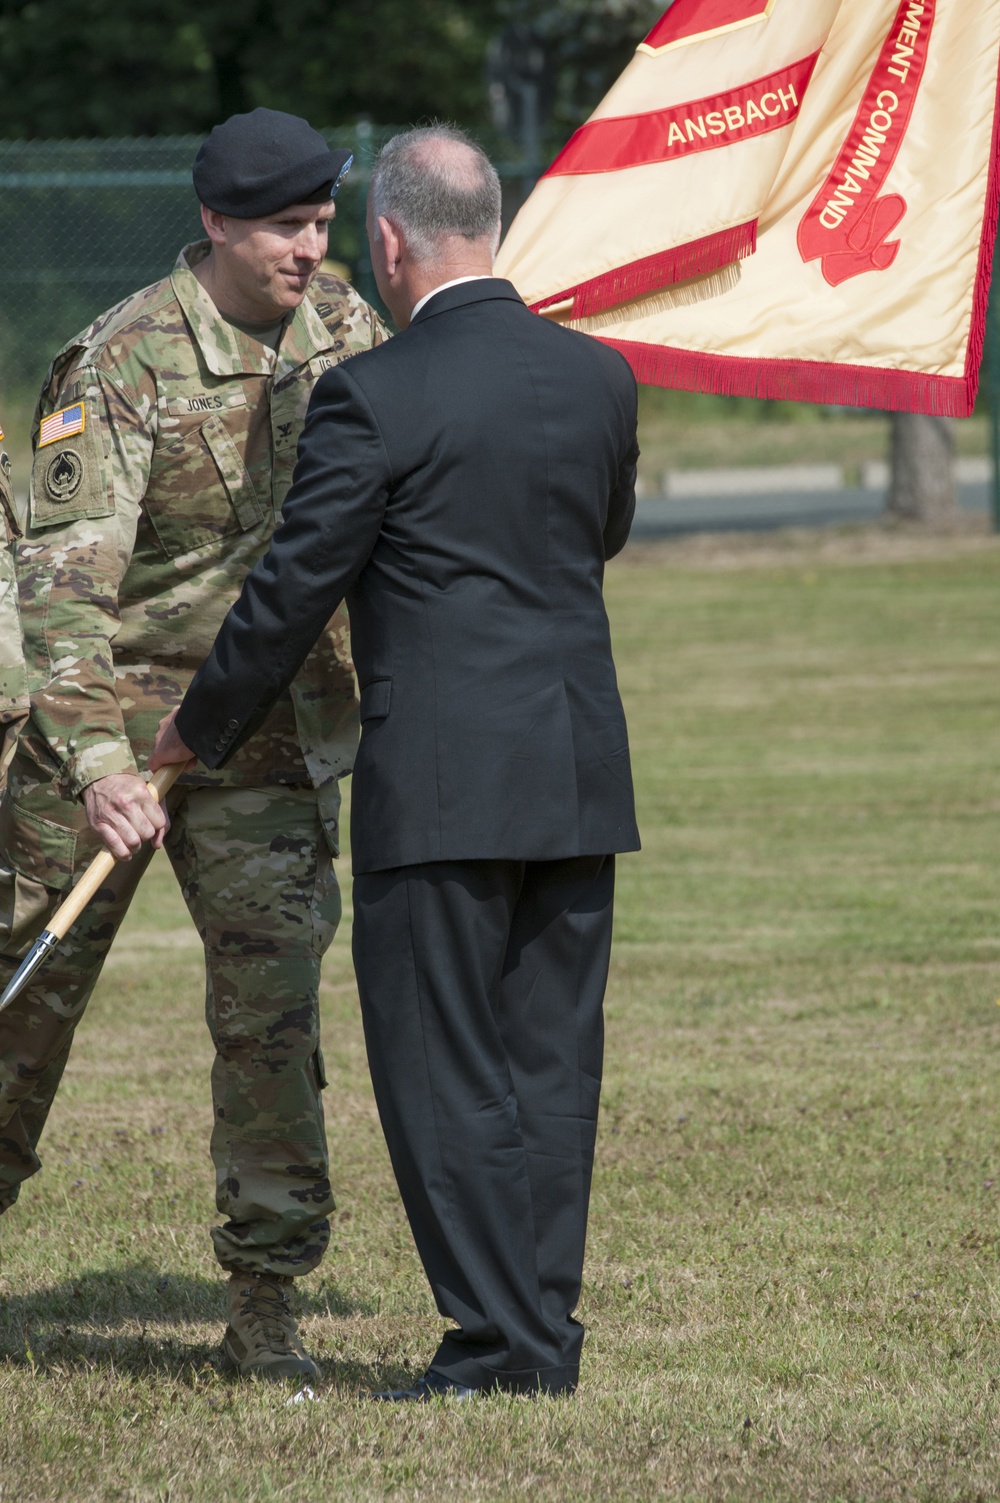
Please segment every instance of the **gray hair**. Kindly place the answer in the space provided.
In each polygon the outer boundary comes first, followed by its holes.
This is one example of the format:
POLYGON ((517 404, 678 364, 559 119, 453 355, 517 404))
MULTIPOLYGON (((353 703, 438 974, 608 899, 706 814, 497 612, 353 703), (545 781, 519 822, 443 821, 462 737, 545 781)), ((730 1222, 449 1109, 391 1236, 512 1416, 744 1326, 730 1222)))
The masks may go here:
POLYGON ((458 235, 470 241, 490 237, 494 254, 497 247, 501 209, 501 188, 497 172, 481 148, 462 131, 449 125, 435 125, 402 132, 389 140, 378 155, 371 177, 372 215, 376 237, 379 217, 386 217, 403 231, 413 256, 420 262, 432 259, 442 237, 458 235))

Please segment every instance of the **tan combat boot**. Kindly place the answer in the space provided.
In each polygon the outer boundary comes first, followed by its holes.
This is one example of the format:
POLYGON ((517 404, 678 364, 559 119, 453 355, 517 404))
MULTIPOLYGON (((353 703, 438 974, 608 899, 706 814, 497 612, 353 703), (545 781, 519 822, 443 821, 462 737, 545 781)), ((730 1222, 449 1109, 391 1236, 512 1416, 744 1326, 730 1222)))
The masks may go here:
POLYGON ((305 1351, 299 1339, 289 1300, 292 1278, 269 1274, 233 1273, 228 1284, 229 1322, 223 1338, 223 1350, 242 1377, 257 1377, 274 1380, 294 1379, 306 1382, 319 1380, 319 1369, 305 1351))

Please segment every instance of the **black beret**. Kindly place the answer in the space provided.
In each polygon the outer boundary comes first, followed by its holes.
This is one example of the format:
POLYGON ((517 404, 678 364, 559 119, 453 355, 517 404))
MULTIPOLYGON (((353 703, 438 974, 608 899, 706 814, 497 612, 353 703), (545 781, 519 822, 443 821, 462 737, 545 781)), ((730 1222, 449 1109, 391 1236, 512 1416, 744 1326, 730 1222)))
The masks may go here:
POLYGON ((258 108, 249 113, 234 115, 213 129, 198 152, 193 169, 193 183, 200 202, 209 208, 232 217, 252 219, 267 216, 294 204, 321 202, 333 196, 354 160, 349 150, 331 150, 322 135, 299 117, 265 108, 258 108))

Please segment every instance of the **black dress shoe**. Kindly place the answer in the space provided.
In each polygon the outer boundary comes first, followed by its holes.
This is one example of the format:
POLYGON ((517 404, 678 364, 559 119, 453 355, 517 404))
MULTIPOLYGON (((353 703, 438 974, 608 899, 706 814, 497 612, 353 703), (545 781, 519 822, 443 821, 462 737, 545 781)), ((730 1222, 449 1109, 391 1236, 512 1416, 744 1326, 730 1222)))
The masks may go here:
POLYGON ((463 1401, 475 1397, 481 1390, 459 1384, 432 1369, 417 1379, 412 1387, 392 1390, 377 1391, 371 1395, 375 1400, 397 1402, 428 1402, 437 1398, 450 1398, 463 1401))

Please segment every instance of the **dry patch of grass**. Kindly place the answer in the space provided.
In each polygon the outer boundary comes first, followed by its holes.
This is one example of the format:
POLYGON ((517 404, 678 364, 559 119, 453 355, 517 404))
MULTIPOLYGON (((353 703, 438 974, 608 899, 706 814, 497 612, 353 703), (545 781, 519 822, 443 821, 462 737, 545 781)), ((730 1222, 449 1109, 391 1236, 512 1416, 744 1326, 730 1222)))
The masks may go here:
POLYGON ((840 565, 932 563, 942 558, 953 559, 1000 549, 1000 538, 993 532, 991 519, 984 513, 960 512, 948 531, 931 530, 919 524, 889 520, 872 523, 847 523, 825 527, 791 527, 770 531, 708 532, 631 544, 615 565, 619 567, 716 571, 795 568, 805 584, 816 583, 815 565, 840 565))
POLYGON ((333 1247, 321 1271, 301 1284, 304 1330, 325 1371, 315 1402, 287 1405, 288 1391, 234 1385, 216 1363, 223 1294, 206 1235, 213 1217, 205 1031, 198 954, 167 870, 154 866, 85 1022, 43 1146, 44 1168, 0 1227, 0 1499, 287 1501, 349 1499, 753 1500, 963 1503, 1000 1496, 997 1428, 1000 1241, 995 1059, 1000 1039, 1000 937, 994 896, 1000 783, 1000 550, 986 539, 839 545, 816 537, 729 548, 724 563, 682 547, 635 550, 609 571, 608 594, 633 736, 645 851, 621 862, 618 940, 608 1000, 608 1061, 583 1314, 589 1328, 583 1386, 573 1402, 506 1399, 396 1411, 371 1404, 370 1388, 422 1370, 440 1329, 400 1212, 367 1082, 345 927, 324 968, 328 1124, 339 1200, 333 1247))

